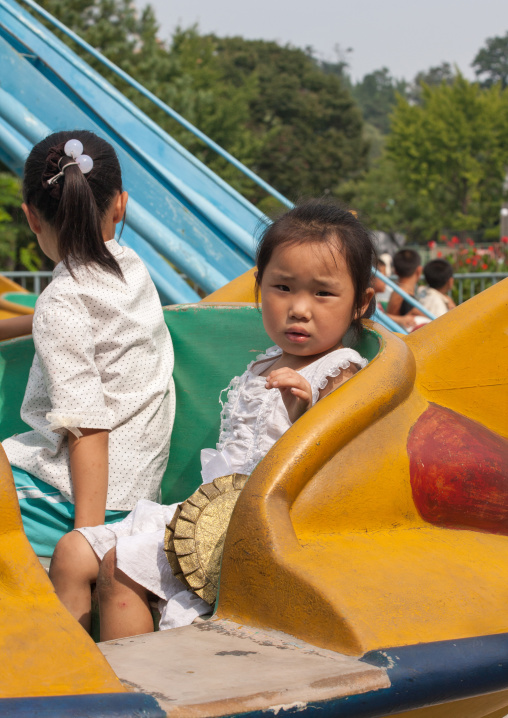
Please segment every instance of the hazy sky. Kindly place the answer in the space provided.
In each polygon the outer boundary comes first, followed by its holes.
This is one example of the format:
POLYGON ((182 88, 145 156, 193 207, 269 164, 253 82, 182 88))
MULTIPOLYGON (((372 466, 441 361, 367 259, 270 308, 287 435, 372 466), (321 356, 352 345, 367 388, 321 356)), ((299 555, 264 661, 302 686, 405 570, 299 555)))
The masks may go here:
MULTIPOLYGON (((343 52, 352 47, 353 52, 347 54, 353 79, 358 79, 373 70, 386 65, 395 77, 412 79, 417 72, 446 61, 457 64, 464 74, 473 78, 470 63, 488 36, 504 35, 508 28, 508 3, 503 0, 347 0, 262 0, 150 0, 161 26, 161 37, 167 39, 178 23, 185 27, 197 22, 201 32, 213 32, 219 35, 240 35, 249 39, 261 38, 301 47, 312 46, 319 57, 329 60, 336 59, 335 48, 338 44, 343 52)), ((147 3, 143 0, 135 0, 140 7, 147 3)))

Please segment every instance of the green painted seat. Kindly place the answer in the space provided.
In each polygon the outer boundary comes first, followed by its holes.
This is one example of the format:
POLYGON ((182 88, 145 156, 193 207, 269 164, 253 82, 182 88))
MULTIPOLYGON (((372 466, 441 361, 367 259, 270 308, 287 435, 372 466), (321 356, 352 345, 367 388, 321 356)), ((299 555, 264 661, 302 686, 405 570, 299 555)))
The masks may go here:
POLYGON ((6 302, 21 306, 26 307, 30 309, 34 309, 36 302, 38 298, 38 295, 34 293, 22 292, 9 292, 2 295, 2 299, 6 302))

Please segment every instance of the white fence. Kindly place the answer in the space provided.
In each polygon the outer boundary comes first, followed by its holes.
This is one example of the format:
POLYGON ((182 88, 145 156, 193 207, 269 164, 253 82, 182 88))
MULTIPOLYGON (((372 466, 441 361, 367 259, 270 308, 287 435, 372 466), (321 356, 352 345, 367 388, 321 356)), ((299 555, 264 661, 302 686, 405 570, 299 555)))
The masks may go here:
POLYGON ((44 272, 14 271, 9 272, 0 272, 0 275, 13 280, 19 284, 25 289, 36 294, 40 294, 50 282, 52 277, 52 272, 48 271, 44 272))

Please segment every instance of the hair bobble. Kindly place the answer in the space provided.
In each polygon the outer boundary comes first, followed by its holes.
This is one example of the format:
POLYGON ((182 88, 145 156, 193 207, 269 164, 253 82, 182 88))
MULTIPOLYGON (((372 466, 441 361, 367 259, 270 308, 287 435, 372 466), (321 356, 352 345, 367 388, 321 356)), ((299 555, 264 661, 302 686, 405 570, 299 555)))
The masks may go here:
POLYGON ((72 139, 67 141, 64 147, 64 153, 69 157, 71 157, 80 168, 83 174, 89 173, 93 167, 93 159, 87 155, 83 154, 83 144, 78 140, 72 139))
POLYGON ((83 154, 83 145, 79 140, 70 139, 65 144, 50 148, 46 160, 46 166, 45 171, 42 177, 42 184, 45 189, 50 189, 50 195, 58 200, 61 193, 59 179, 64 176, 66 168, 70 166, 78 166, 83 174, 89 173, 93 168, 93 161, 90 156, 83 154), (62 166, 62 160, 67 157, 72 159, 62 166))

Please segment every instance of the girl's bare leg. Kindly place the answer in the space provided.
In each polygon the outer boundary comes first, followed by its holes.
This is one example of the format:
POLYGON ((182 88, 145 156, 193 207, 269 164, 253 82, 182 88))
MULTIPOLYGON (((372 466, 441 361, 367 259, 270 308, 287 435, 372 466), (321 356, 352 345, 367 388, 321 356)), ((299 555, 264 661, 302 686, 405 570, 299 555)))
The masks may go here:
POLYGON ((67 609, 89 633, 90 632, 91 622, 91 584, 96 581, 99 570, 99 560, 87 540, 79 532, 71 531, 60 539, 53 555, 49 571, 49 575, 58 596, 67 609))
POLYGON ((100 637, 102 641, 153 632, 154 628, 152 616, 148 600, 148 591, 131 579, 116 566, 116 549, 112 549, 105 554, 101 564, 97 584, 99 598, 100 620, 100 637))

